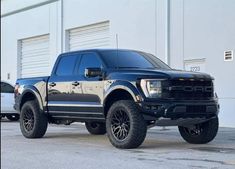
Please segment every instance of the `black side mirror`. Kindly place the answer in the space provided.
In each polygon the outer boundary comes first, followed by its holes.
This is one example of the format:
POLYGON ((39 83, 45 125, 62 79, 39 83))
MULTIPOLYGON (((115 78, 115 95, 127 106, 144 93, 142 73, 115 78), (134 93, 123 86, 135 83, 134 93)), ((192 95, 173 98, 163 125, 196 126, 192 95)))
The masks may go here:
POLYGON ((102 76, 102 72, 101 68, 86 68, 85 71, 85 76, 88 77, 95 77, 102 76))

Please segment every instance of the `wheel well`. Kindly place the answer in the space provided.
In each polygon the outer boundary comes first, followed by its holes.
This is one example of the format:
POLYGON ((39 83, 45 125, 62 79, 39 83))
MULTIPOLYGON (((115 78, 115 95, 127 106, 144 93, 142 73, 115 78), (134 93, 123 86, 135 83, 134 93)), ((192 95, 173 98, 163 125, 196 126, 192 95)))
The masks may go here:
POLYGON ((28 101, 32 100, 36 100, 36 99, 35 95, 29 92, 27 93, 25 93, 21 100, 20 107, 20 111, 21 109, 25 102, 26 103, 28 101))
POLYGON ((106 118, 107 113, 109 109, 113 103, 119 100, 133 100, 133 98, 131 94, 127 91, 122 89, 117 89, 113 91, 108 95, 104 104, 104 113, 106 118))

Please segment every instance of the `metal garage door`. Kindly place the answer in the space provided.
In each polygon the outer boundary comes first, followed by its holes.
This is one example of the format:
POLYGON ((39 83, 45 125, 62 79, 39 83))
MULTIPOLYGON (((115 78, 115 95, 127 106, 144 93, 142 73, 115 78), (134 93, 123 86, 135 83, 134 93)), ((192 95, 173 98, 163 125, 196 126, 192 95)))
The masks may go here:
POLYGON ((72 29, 68 31, 68 43, 67 50, 71 51, 84 49, 99 48, 104 48, 109 46, 110 45, 109 26, 109 22, 107 21, 108 22, 103 22, 90 25, 72 29))
POLYGON ((20 49, 19 68, 19 77, 26 78, 24 77, 29 77, 42 76, 49 75, 50 71, 49 66, 49 35, 43 35, 41 36, 40 36, 24 39, 20 41, 20 46, 19 51, 20 49))

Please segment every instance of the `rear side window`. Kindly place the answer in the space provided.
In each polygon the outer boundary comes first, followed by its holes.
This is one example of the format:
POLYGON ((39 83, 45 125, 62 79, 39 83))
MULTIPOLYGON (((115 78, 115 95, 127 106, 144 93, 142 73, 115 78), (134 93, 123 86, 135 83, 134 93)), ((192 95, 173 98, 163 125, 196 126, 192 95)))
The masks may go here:
POLYGON ((73 75, 74 68, 76 63, 77 56, 75 55, 71 55, 69 56, 65 56, 61 58, 58 64, 56 72, 56 75, 61 76, 68 76, 73 75))
POLYGON ((4 82, 1 82, 1 93, 14 93, 14 88, 10 85, 4 82))
POLYGON ((82 57, 79 68, 79 73, 80 75, 84 75, 86 67, 87 68, 101 68, 102 66, 101 60, 99 58, 96 54, 90 53, 86 53, 88 54, 83 54, 82 57))

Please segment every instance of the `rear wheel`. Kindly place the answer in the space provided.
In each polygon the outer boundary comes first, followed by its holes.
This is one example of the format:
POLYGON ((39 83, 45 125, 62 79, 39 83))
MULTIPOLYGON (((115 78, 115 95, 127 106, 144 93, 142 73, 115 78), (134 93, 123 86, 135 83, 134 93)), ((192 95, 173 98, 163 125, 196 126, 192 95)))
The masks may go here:
POLYGON ((48 120, 46 116, 43 112, 41 112, 39 107, 37 101, 27 101, 23 106, 21 110, 20 117, 20 126, 22 134, 27 138, 39 138, 43 137, 47 129, 48 121, 48 120))
POLYGON ((96 135, 102 135, 106 133, 106 130, 105 123, 99 122, 86 122, 85 125, 87 129, 89 132, 90 133, 96 135))
POLYGON ((8 115, 6 116, 8 120, 13 121, 18 121, 19 119, 19 115, 17 114, 13 114, 15 115, 8 115))
POLYGON ((218 118, 219 117, 214 117, 216 118, 213 118, 208 121, 203 123, 197 124, 191 127, 185 127, 179 126, 179 131, 183 139, 189 143, 196 144, 204 144, 209 142, 213 140, 217 134, 219 125, 218 118))
POLYGON ((142 115, 136 105, 133 101, 123 100, 114 103, 109 110, 107 115, 106 122, 106 126, 107 134, 112 145, 118 148, 127 149, 132 148, 136 148, 142 144, 146 136, 147 129, 147 125, 142 115))

